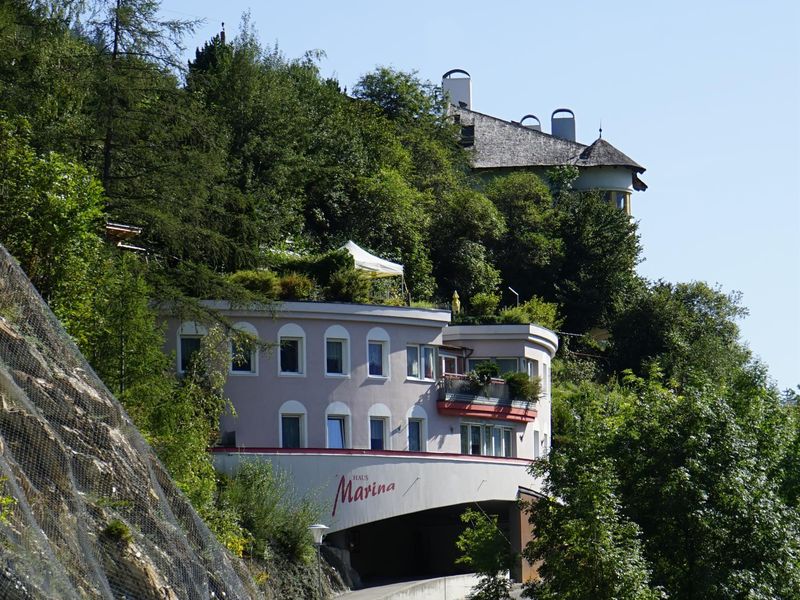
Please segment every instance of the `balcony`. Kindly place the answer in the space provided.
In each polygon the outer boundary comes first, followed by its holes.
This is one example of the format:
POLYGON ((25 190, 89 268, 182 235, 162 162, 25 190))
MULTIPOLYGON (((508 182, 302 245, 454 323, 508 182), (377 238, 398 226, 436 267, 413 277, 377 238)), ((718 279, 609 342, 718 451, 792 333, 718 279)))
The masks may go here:
POLYGON ((467 375, 446 374, 437 383, 438 392, 437 409, 439 414, 451 416, 460 416, 511 421, 525 423, 534 421, 537 415, 534 401, 512 397, 510 386, 502 379, 494 378, 487 384, 481 387, 468 380, 467 375))

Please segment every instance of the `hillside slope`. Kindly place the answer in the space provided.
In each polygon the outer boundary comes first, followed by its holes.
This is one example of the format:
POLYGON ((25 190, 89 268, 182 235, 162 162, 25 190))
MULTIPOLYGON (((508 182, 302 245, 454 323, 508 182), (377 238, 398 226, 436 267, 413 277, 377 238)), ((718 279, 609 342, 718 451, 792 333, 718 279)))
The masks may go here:
POLYGON ((252 581, 239 564, 229 557, 187 502, 118 403, 99 380, 10 255, 0 247, 0 478, 0 598, 135 598, 139 600, 234 598, 260 598, 252 581))

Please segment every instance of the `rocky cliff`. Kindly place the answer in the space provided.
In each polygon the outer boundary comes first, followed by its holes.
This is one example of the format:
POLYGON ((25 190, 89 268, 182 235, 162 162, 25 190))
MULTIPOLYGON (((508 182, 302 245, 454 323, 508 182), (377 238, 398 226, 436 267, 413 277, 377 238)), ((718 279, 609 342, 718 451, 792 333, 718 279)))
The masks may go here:
POLYGON ((0 245, 0 598, 127 598, 141 600, 256 598, 261 597, 240 563, 226 553, 186 501, 118 403, 99 380, 9 254, 0 245))

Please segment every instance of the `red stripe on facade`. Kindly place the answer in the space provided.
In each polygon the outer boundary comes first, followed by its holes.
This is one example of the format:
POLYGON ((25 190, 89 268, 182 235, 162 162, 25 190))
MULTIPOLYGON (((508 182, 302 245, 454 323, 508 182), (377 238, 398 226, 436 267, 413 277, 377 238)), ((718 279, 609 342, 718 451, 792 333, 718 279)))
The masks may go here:
POLYGON ((394 458, 454 459, 472 462, 483 462, 487 461, 517 465, 529 465, 533 459, 521 459, 505 457, 499 457, 484 455, 470 455, 451 453, 380 450, 356 449, 301 448, 238 447, 213 447, 208 450, 213 453, 271 454, 294 455, 337 455, 374 456, 394 458))
POLYGON ((439 414, 455 416, 462 416, 478 418, 497 419, 518 422, 533 422, 537 415, 536 409, 528 409, 520 408, 504 405, 487 405, 443 400, 437 401, 437 409, 439 414))

